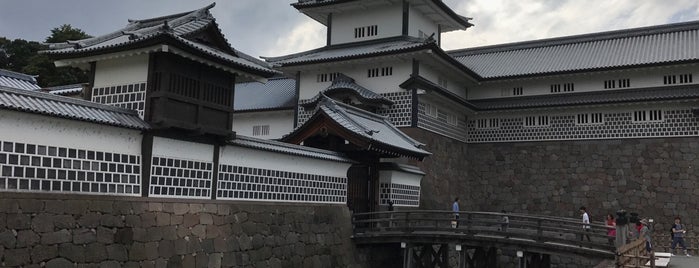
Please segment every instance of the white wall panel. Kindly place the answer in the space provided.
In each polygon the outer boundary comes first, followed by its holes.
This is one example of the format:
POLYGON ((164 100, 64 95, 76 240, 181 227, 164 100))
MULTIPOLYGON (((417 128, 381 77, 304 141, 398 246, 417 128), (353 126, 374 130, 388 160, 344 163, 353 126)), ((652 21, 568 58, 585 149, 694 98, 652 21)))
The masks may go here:
POLYGON ((101 61, 96 63, 96 69, 94 85, 95 88, 119 85, 133 84, 147 81, 148 69, 148 62, 149 58, 148 54, 143 54, 124 58, 120 58, 101 61))

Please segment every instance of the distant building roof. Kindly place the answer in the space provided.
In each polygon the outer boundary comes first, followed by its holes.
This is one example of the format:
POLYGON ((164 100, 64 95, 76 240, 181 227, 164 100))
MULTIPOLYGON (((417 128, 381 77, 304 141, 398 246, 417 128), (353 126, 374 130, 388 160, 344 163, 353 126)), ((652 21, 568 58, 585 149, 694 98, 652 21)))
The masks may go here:
POLYGON ((0 69, 0 87, 6 87, 19 89, 30 90, 39 90, 40 88, 37 83, 36 78, 33 76, 28 75, 3 69, 0 69))
POLYGON ((699 21, 614 31, 531 41, 450 51, 450 55, 485 79, 509 78, 564 73, 671 64, 699 61, 699 21))
POLYGON ((43 90, 51 94, 64 96, 80 94, 82 92, 83 88, 86 85, 81 83, 82 84, 76 84, 57 86, 45 88, 43 90))
POLYGON ((336 152, 314 148, 293 144, 269 140, 258 139, 250 137, 237 135, 236 138, 228 142, 230 144, 250 148, 257 149, 286 154, 332 161, 340 162, 353 163, 354 161, 346 157, 344 154, 336 152))
POLYGON ((365 150, 379 153, 383 157, 407 157, 421 160, 431 154, 421 148, 423 144, 413 139, 398 129, 385 117, 356 108, 351 106, 336 102, 329 98, 323 97, 315 114, 303 124, 289 134, 283 137, 282 140, 295 143, 300 142, 314 135, 324 127, 329 131, 341 136, 353 144, 365 150))
MULTIPOLYGON (((441 0, 407 0, 414 5, 411 7, 419 10, 431 19, 437 22, 441 27, 442 32, 457 30, 463 30, 474 25, 468 22, 472 19, 457 14, 441 0)), ((371 5, 382 4, 383 2, 373 0, 300 0, 296 3, 291 3, 292 6, 324 25, 327 25, 327 16, 323 16, 323 13, 313 12, 309 11, 309 9, 342 4, 355 4, 364 2, 371 5)))
POLYGON ((4 87, 0 87, 0 109, 5 109, 38 114, 89 122, 134 129, 150 129, 150 125, 141 119, 136 111, 66 97, 54 95, 42 92, 15 89, 4 87))
POLYGON ((269 78, 266 83, 254 82, 241 83, 235 85, 234 109, 237 112, 251 111, 270 110, 292 109, 297 105, 296 100, 296 80, 284 77, 269 78))
POLYGON ((127 26, 112 33, 96 37, 62 43, 50 44, 49 50, 42 52, 60 58, 72 58, 113 52, 165 43, 179 45, 189 50, 195 51, 201 55, 215 61, 220 61, 243 71, 264 77, 268 77, 277 73, 266 63, 232 48, 221 32, 214 18, 209 11, 215 4, 212 4, 197 10, 160 17, 140 20, 130 20, 127 26), (209 33, 206 38, 198 38, 205 32, 209 33))
POLYGON ((554 107, 580 105, 593 105, 637 102, 658 101, 681 100, 697 100, 699 97, 699 86, 695 85, 687 85, 685 86, 661 87, 634 89, 621 89, 605 91, 583 92, 575 93, 540 95, 536 96, 516 97, 476 100, 468 101, 479 110, 498 110, 554 107))

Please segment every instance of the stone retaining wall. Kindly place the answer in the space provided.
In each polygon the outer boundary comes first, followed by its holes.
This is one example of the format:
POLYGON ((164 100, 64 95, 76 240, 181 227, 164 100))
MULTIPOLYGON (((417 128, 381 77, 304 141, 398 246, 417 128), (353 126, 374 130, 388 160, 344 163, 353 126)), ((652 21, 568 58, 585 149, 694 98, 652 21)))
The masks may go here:
POLYGON ((71 195, 1 193, 0 198, 0 266, 5 267, 72 267, 77 264, 81 267, 368 267, 358 263, 369 261, 369 257, 359 255, 351 240, 351 223, 348 208, 343 205, 322 205, 180 200, 71 195))

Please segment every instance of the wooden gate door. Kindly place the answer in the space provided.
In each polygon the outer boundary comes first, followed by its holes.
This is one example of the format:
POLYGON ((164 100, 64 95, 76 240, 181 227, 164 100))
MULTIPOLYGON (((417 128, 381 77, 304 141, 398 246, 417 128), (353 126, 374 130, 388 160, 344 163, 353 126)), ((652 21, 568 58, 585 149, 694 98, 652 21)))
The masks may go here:
POLYGON ((369 180, 370 176, 369 172, 370 170, 368 165, 354 165, 348 169, 348 191, 347 202, 349 209, 355 213, 368 212, 370 211, 369 206, 370 206, 369 197, 369 180))

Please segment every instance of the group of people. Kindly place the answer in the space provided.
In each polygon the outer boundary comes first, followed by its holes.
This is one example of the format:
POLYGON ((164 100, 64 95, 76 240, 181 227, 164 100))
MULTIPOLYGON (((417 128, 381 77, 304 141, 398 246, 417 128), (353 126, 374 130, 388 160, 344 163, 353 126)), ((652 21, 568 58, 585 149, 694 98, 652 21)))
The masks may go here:
MULTIPOLYGON (((454 220, 452 224, 453 228, 457 228, 458 227, 459 219, 459 213, 460 209, 459 204, 459 199, 460 198, 456 197, 452 205, 452 210, 454 214, 454 220)), ((509 225, 509 218, 506 214, 506 210, 502 210, 501 213, 503 214, 501 219, 500 226, 500 230, 507 233, 507 229, 509 225)))
MULTIPOLYGON (((686 232, 685 226, 681 222, 681 217, 676 217, 671 228, 671 237, 672 235, 671 249, 673 255, 678 244, 684 249, 684 255, 691 257, 687 250, 687 249, 684 239, 686 232)), ((648 219, 640 219, 636 225, 636 229, 629 232, 629 238, 641 238, 645 240, 645 247, 647 252, 652 251, 652 239, 648 219)), ((607 233, 609 244, 613 244, 617 238, 617 223, 614 216, 612 214, 608 214, 606 218, 605 223, 608 229, 607 233)), ((586 208, 584 206, 580 208, 584 231, 590 232, 590 218, 586 208)), ((590 235, 582 233, 580 237, 580 241, 584 241, 584 237, 587 237, 587 240, 590 241, 590 235)), ((627 237, 626 235, 622 235, 623 239, 627 237)))

